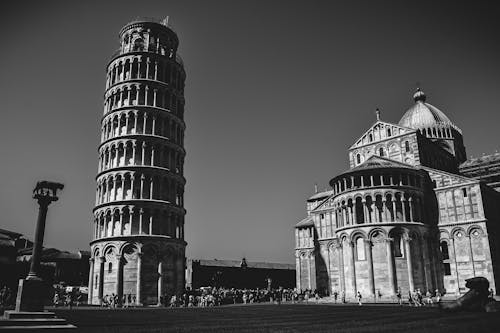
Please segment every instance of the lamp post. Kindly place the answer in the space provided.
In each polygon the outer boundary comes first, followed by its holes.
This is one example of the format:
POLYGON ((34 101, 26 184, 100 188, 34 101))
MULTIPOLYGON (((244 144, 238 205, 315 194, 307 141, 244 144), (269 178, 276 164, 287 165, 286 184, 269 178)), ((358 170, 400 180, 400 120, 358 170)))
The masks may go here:
POLYGON ((42 253, 46 219, 48 207, 51 203, 58 200, 57 191, 64 188, 64 184, 46 181, 38 181, 33 192, 33 198, 36 199, 39 205, 39 210, 37 222, 35 230, 34 241, 29 273, 25 280, 20 280, 18 290, 16 301, 16 311, 43 311, 43 303, 48 294, 48 290, 49 286, 42 279, 39 275, 40 262, 42 253))

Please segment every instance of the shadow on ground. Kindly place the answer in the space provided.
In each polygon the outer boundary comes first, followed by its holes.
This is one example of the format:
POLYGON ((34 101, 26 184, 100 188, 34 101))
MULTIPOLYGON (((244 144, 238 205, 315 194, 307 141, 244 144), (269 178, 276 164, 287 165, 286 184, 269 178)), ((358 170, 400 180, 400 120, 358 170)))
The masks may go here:
POLYGON ((204 332, 400 332, 493 332, 500 326, 500 316, 494 313, 444 313, 435 308, 422 308, 387 306, 311 305, 268 305, 229 306, 210 308, 150 308, 103 310, 97 308, 68 310, 64 309, 56 309, 57 314, 78 326, 77 332, 204 332))

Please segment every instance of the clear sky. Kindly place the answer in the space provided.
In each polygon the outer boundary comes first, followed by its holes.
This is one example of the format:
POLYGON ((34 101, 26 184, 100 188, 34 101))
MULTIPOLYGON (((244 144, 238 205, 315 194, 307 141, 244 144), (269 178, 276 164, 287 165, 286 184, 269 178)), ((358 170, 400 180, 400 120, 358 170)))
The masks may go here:
POLYGON ((245 255, 248 260, 293 262, 294 224, 305 216, 305 201, 313 192, 315 182, 323 189, 331 178, 348 167, 346 150, 375 120, 374 110, 381 107, 383 120, 397 123, 412 101, 411 97, 418 82, 427 95, 427 101, 444 111, 463 131, 468 155, 478 156, 499 149, 500 33, 500 7, 493 2, 466 1, 162 1, 13 1, 0 3, 0 27, 3 32, 0 56, 0 155, 0 227, 19 232, 32 238, 37 211, 31 192, 38 179, 62 181, 66 186, 58 202, 50 206, 45 241, 46 246, 68 250, 89 249, 97 167, 97 150, 107 62, 118 45, 118 33, 121 27, 138 16, 163 18, 168 15, 180 39, 180 51, 186 66, 186 133, 185 192, 187 256, 197 258, 239 259, 245 255))

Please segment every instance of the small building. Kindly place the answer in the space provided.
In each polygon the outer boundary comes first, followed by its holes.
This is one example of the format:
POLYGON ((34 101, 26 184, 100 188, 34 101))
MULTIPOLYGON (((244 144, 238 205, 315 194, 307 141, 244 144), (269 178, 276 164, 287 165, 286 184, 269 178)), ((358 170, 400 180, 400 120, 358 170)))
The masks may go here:
POLYGON ((244 258, 241 260, 224 260, 188 259, 186 267, 186 287, 193 289, 210 286, 215 287, 245 289, 267 288, 270 281, 272 289, 280 287, 287 288, 295 288, 295 265, 283 263, 253 262, 248 261, 244 258))

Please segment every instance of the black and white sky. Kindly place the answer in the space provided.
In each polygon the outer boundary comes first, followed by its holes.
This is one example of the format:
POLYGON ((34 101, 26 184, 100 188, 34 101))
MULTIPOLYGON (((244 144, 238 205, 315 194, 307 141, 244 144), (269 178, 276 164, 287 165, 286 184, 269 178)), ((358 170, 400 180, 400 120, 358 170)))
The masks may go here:
POLYGON ((68 250, 89 249, 97 167, 97 150, 105 80, 105 67, 118 43, 118 33, 121 27, 138 16, 162 18, 168 16, 180 39, 180 51, 186 66, 186 191, 185 195, 187 256, 197 258, 239 259, 244 256, 251 261, 293 262, 294 224, 305 216, 305 201, 313 192, 315 182, 323 190, 332 177, 348 168, 346 150, 375 120, 374 109, 381 108, 383 120, 397 123, 412 101, 411 97, 418 84, 427 95, 427 101, 440 109, 463 130, 468 155, 479 156, 499 149, 500 33, 500 6, 493 1, 108 1, 22 1, 5 1, 0 4, 0 29, 3 33, 0 51, 0 213, 0 228, 16 231, 32 238, 38 209, 30 194, 38 179, 58 180, 66 185, 58 202, 50 206, 45 241, 46 246, 68 250))

